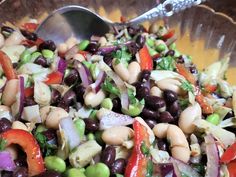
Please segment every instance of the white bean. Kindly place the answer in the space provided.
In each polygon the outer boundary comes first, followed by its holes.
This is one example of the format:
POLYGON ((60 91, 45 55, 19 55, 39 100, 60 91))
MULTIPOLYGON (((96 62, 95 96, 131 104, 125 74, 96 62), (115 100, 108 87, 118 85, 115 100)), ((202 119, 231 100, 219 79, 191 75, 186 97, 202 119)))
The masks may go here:
POLYGON ((28 131, 28 130, 27 126, 23 123, 19 121, 14 121, 12 124, 12 129, 19 129, 23 130, 28 131))
POLYGON ((162 89, 161 91, 158 87, 154 86, 150 89, 150 95, 155 96, 162 97, 163 96, 162 93, 163 95, 162 89))
POLYGON ((16 95, 18 91, 19 87, 19 83, 18 79, 12 79, 8 81, 7 82, 3 92, 2 99, 3 104, 7 106, 11 106, 16 100, 16 95))
POLYGON ((45 123, 47 128, 49 128, 58 129, 59 127, 59 123, 61 119, 69 116, 69 114, 63 109, 59 107, 57 107, 52 109, 51 109, 46 119, 46 122, 45 123))
POLYGON ((18 31, 14 31, 5 41, 5 44, 3 45, 8 46, 15 45, 19 44, 25 39, 23 35, 18 31))
POLYGON ((41 107, 40 110, 40 116, 43 123, 46 121, 47 117, 51 110, 56 108, 57 107, 49 106, 43 106, 45 107, 41 107))
POLYGON ((181 112, 180 117, 178 123, 179 127, 181 128, 184 133, 189 134, 194 132, 196 126, 193 123, 195 119, 200 118, 201 118, 202 113, 200 105, 197 103, 195 103, 195 104, 188 107, 184 110, 181 112))
POLYGON ((74 37, 70 37, 70 39, 69 37, 65 43, 67 45, 68 49, 72 48, 73 46, 77 44, 77 39, 74 37))
POLYGON ((129 80, 130 75, 129 70, 125 67, 123 63, 120 63, 116 64, 115 61, 117 59, 113 59, 112 64, 114 69, 116 73, 122 80, 127 81, 129 80))
POLYGON ((179 95, 183 95, 187 93, 183 90, 182 89, 180 86, 181 86, 181 82, 180 81, 176 79, 172 79, 168 78, 169 79, 164 79, 156 82, 157 86, 162 90, 171 90, 175 92, 179 95))
POLYGON ((4 37, 0 32, 0 47, 1 49, 4 45, 4 41, 5 41, 4 37))
POLYGON ((159 27, 156 23, 152 23, 149 28, 149 32, 152 33, 157 33, 159 29, 159 27))
POLYGON ((67 53, 65 52, 69 49, 68 48, 67 44, 63 43, 62 43, 58 45, 57 48, 58 52, 61 54, 67 53))
POLYGON ((86 94, 84 98, 84 101, 87 106, 95 107, 99 105, 105 98, 105 94, 101 89, 99 92, 95 93, 91 91, 86 94))
POLYGON ((108 129, 105 130, 102 135, 102 138, 105 143, 111 145, 121 145, 126 141, 130 139, 134 136, 134 133, 132 129, 128 127, 122 126, 115 126, 117 127, 112 127, 108 129))
POLYGON ((73 59, 81 62, 85 61, 85 57, 81 54, 78 53, 74 55, 73 58, 73 59))
POLYGON ((131 84, 137 81, 138 80, 138 76, 141 71, 141 68, 138 62, 132 61, 134 62, 131 62, 128 66, 129 76, 128 83, 131 84))
POLYGON ((101 46, 105 46, 107 43, 107 41, 105 37, 101 37, 98 42, 100 45, 101 46))
POLYGON ((10 107, 4 105, 0 105, 0 111, 8 111, 9 112, 11 110, 10 107))

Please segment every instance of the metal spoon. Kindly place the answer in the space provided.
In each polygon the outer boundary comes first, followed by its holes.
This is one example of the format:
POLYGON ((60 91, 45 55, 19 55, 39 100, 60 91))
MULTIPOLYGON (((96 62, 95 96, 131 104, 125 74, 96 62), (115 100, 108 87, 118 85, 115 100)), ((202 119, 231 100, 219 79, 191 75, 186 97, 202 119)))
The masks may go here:
POLYGON ((101 36, 108 32, 112 26, 118 26, 122 27, 123 26, 136 25, 148 20, 159 18, 168 17, 172 15, 189 7, 200 4, 203 0, 167 0, 162 4, 160 4, 150 10, 139 16, 131 20, 126 23, 114 23, 111 21, 102 17, 88 9, 84 7, 74 5, 66 6, 56 10, 49 15, 41 24, 36 31, 37 34, 44 39, 50 39, 57 43, 63 42, 70 37, 73 36, 77 37, 79 39, 87 39, 94 35, 101 36))

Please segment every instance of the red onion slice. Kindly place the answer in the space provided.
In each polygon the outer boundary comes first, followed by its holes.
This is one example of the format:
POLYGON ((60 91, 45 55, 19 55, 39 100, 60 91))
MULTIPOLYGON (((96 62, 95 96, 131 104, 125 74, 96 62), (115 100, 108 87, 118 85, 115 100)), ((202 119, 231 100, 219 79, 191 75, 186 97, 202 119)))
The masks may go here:
POLYGON ((115 126, 124 126, 132 124, 134 121, 135 120, 131 117, 127 115, 116 113, 112 111, 109 111, 109 112, 101 117, 100 122, 100 129, 102 130, 115 126))
POLYGON ((60 58, 59 59, 57 66, 57 70, 63 74, 64 74, 67 67, 67 63, 64 59, 60 58))
POLYGON ((0 163, 0 170, 13 171, 15 171, 13 170, 17 167, 16 166, 11 156, 10 152, 6 151, 0 151, 0 160, 1 158, 0 163))
POLYGON ((93 91, 93 92, 97 93, 101 88, 101 84, 104 82, 106 75, 104 71, 100 71, 95 82, 92 84, 90 86, 93 91))
POLYGON ((76 147, 80 144, 80 139, 79 134, 78 134, 71 117, 66 117, 68 118, 64 118, 60 120, 60 126, 61 128, 64 132, 67 138, 67 139, 70 149, 71 150, 76 147))
POLYGON ((206 145, 207 164, 207 167, 205 177, 220 177, 220 171, 219 156, 219 152, 215 141, 212 135, 209 134, 204 137, 206 145))
POLYGON ((104 55, 109 54, 117 50, 118 50, 119 47, 117 46, 106 46, 98 48, 97 54, 104 55))
POLYGON ((91 76, 89 71, 87 67, 82 64, 80 64, 79 69, 78 69, 80 77, 82 81, 83 86, 86 88, 91 84, 92 84, 91 76))

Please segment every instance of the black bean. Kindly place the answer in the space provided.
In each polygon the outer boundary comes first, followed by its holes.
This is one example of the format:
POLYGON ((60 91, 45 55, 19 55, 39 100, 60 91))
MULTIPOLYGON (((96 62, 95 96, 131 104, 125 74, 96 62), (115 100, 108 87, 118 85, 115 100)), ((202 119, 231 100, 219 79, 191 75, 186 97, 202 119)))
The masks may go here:
POLYGON ((46 58, 45 58, 41 55, 35 59, 34 62, 34 63, 42 66, 43 67, 47 67, 48 66, 46 58))
POLYGON ((4 132, 10 129, 11 129, 12 123, 6 118, 1 118, 0 121, 0 133, 4 132))
POLYGON ((141 100, 150 94, 150 89, 144 86, 145 87, 141 87, 141 88, 136 90, 136 99, 137 97, 140 101, 141 100))
POLYGON ((137 90, 141 88, 142 87, 144 87, 144 83, 138 81, 132 84, 136 89, 137 90))
POLYGON ((13 176, 13 172, 9 171, 4 171, 4 170, 0 173, 2 176, 0 177, 12 177, 13 176))
POLYGON ((76 85, 74 88, 74 90, 76 94, 77 101, 83 104, 84 103, 84 99, 83 96, 85 92, 85 90, 86 90, 84 86, 80 84, 81 85, 76 85))
POLYGON ((61 100, 58 104, 57 106, 64 109, 64 110, 68 112, 69 110, 69 105, 66 104, 64 100, 61 100))
POLYGON ((140 72, 138 80, 141 82, 145 82, 149 80, 150 78, 151 72, 148 70, 142 70, 144 71, 140 72))
POLYGON ((34 100, 34 98, 32 97, 25 97, 24 102, 24 107, 28 106, 32 106, 37 104, 34 100))
POLYGON ((93 53, 97 52, 98 48, 98 45, 95 43, 89 43, 89 44, 85 50, 93 54, 93 53))
POLYGON ((44 41, 41 45, 40 43, 39 48, 40 51, 44 49, 48 49, 52 51, 55 51, 56 50, 56 46, 54 42, 51 40, 46 40, 48 41, 44 41))
POLYGON ((28 172, 27 168, 23 167, 18 167, 14 170, 13 175, 13 177, 28 177, 28 172))
POLYGON ((139 45, 138 47, 137 43, 133 42, 129 42, 131 43, 127 44, 127 47, 129 52, 129 54, 130 52, 133 57, 139 50, 139 45))
POLYGON ((164 139, 158 139, 157 142, 158 149, 163 151, 167 151, 167 141, 164 139))
POLYGON ((235 116, 234 112, 233 111, 229 111, 231 112, 228 112, 224 118, 225 119, 231 118, 235 116))
POLYGON ((175 91, 168 90, 164 90, 163 95, 166 102, 170 104, 174 102, 178 99, 177 93, 173 92, 175 91))
POLYGON ((178 57, 176 61, 177 61, 177 63, 183 64, 184 63, 184 59, 182 55, 178 57))
POLYGON ((86 131, 89 132, 94 132, 98 130, 99 129, 99 125, 97 121, 93 119, 87 118, 85 119, 84 119, 86 131))
POLYGON ((28 166, 26 160, 26 158, 22 157, 20 157, 14 160, 16 166, 19 167, 27 167, 28 166))
POLYGON ((51 104, 54 105, 58 104, 59 103, 61 99, 61 95, 59 91, 55 89, 53 89, 51 93, 51 104))
POLYGON ((136 39, 136 42, 140 49, 141 48, 142 48, 145 43, 146 40, 144 36, 140 35, 138 35, 136 39))
POLYGON ((74 84, 75 84, 79 77, 79 74, 77 70, 76 69, 72 69, 65 79, 64 80, 65 84, 69 86, 73 85, 74 84))
POLYGON ((144 119, 154 119, 154 120, 158 118, 159 117, 159 113, 156 111, 154 111, 144 107, 141 113, 141 117, 144 119))
POLYGON ((195 68, 197 67, 193 65, 189 67, 189 71, 193 74, 197 74, 198 72, 197 68, 195 68))
POLYGON ((21 30, 23 29, 20 30, 24 37, 25 37, 29 40, 36 41, 38 37, 36 33, 33 33, 26 30, 21 30))
POLYGON ((38 175, 34 176, 35 177, 62 177, 62 175, 58 172, 52 170, 48 170, 38 175))
POLYGON ((166 111, 162 112, 161 111, 159 119, 161 123, 167 123, 175 121, 174 120, 173 116, 168 112, 166 111))
POLYGON ((76 102, 76 95, 74 91, 72 90, 68 90, 64 95, 62 99, 62 100, 66 105, 70 106, 74 103, 76 102))
POLYGON ((112 100, 113 106, 112 111, 119 113, 121 112, 121 103, 120 98, 117 97, 112 100))
POLYGON ((145 99, 145 105, 146 105, 150 108, 154 110, 157 110, 166 106, 164 99, 161 99, 163 98, 157 96, 153 96, 149 95, 150 96, 146 96, 145 99))
POLYGON ((47 129, 47 130, 42 132, 45 137, 46 137, 47 141, 49 141, 55 139, 56 139, 57 135, 56 136, 56 131, 53 129, 47 129))
POLYGON ((133 28, 135 27, 129 26, 127 29, 130 36, 132 37, 136 35, 138 31, 136 30, 138 29, 133 28))
POLYGON ((126 164, 126 160, 122 158, 120 158, 116 160, 115 161, 112 165, 111 168, 111 174, 123 174, 125 169, 126 164))
POLYGON ((111 167, 115 160, 116 155, 116 151, 114 147, 112 146, 108 146, 102 151, 101 160, 101 161, 107 165, 109 167, 111 167))
POLYGON ((151 119, 145 119, 145 121, 150 128, 152 129, 157 123, 155 120, 151 119))
POLYGON ((113 59, 112 55, 105 55, 103 60, 104 60, 105 63, 110 67, 112 67, 112 61, 113 59))
POLYGON ((18 63, 12 63, 14 69, 16 69, 18 67, 18 63))
POLYGON ((168 112, 173 116, 178 116, 180 113, 180 106, 178 102, 179 101, 176 101, 172 103, 172 104, 167 107, 168 112))
POLYGON ((175 55, 175 51, 173 50, 169 50, 166 54, 166 56, 174 56, 175 55))
POLYGON ((12 28, 8 26, 2 26, 1 28, 1 32, 5 37, 9 37, 11 33, 13 33, 15 30, 12 28))

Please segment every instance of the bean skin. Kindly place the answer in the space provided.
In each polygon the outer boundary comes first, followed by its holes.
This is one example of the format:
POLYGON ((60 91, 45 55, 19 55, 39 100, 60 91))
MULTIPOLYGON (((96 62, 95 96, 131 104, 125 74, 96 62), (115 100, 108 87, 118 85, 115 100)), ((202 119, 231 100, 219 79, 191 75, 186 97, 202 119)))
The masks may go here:
POLYGON ((169 150, 167 148, 167 143, 165 139, 158 139, 157 144, 159 150, 165 151, 169 150))
POLYGON ((66 92, 62 99, 65 103, 66 105, 70 106, 74 103, 76 99, 76 95, 74 91, 72 90, 70 90, 66 92))
POLYGON ((145 99, 145 104, 153 110, 157 110, 166 106, 164 99, 160 98, 162 97, 154 96, 146 96, 145 99))
POLYGON ((84 119, 86 131, 90 132, 94 132, 98 130, 99 129, 99 125, 97 121, 93 119, 87 118, 88 119, 84 119))
POLYGON ((168 112, 173 116, 179 116, 180 112, 180 107, 178 101, 173 102, 170 106, 167 107, 168 112))
POLYGON ((140 100, 141 100, 150 94, 150 89, 146 87, 142 86, 144 87, 140 87, 142 88, 136 90, 136 97, 140 100))
POLYGON ((24 37, 25 37, 29 40, 36 41, 38 37, 36 33, 33 33, 26 30, 20 30, 24 37))
POLYGON ((73 85, 74 84, 75 84, 79 77, 78 71, 74 69, 72 70, 71 70, 67 77, 64 79, 65 84, 69 86, 73 85))
POLYGON ((97 51, 98 47, 99 46, 95 43, 91 43, 87 46, 86 51, 87 51, 91 53, 95 53, 97 51))
POLYGON ((136 42, 140 49, 141 48, 142 48, 145 43, 146 40, 144 36, 140 35, 138 35, 136 39, 136 42))
POLYGON ((150 128, 152 129, 157 123, 155 120, 151 119, 145 119, 145 121, 150 128))
POLYGON ((9 120, 5 118, 1 118, 0 121, 0 133, 2 133, 10 129, 11 129, 12 124, 9 120))
POLYGON ((19 167, 15 169, 13 173, 13 176, 11 177, 28 177, 28 172, 27 168, 23 167, 19 167))
POLYGON ((168 112, 166 111, 162 112, 160 114, 160 122, 163 123, 167 123, 175 121, 174 120, 173 116, 168 112))
POLYGON ((154 119, 154 120, 158 118, 159 117, 159 113, 156 111, 154 111, 144 107, 141 113, 141 117, 144 119, 154 119))
POLYGON ((40 51, 44 49, 48 49, 52 51, 55 51, 56 50, 56 46, 54 42, 51 40, 46 40, 48 41, 44 41, 41 45, 40 43, 39 48, 40 51))
POLYGON ((126 164, 126 160, 121 158, 116 160, 115 161, 112 165, 111 169, 111 173, 113 174, 123 174, 125 169, 126 164))
POLYGON ((113 105, 112 111, 119 113, 121 113, 121 102, 119 97, 116 97, 118 98, 114 98, 112 101, 113 105))
POLYGON ((164 90, 163 94, 164 96, 165 101, 170 104, 171 103, 172 103, 178 99, 177 93, 173 92, 175 91, 168 90, 164 90))
POLYGON ((58 104, 59 103, 61 99, 61 95, 59 91, 54 89, 53 89, 51 93, 52 94, 51 97, 51 104, 54 105, 58 104))
POLYGON ((36 58, 34 62, 34 63, 42 66, 43 67, 47 67, 48 66, 47 61, 43 56, 40 56, 36 58))
POLYGON ((101 157, 101 161, 107 165, 109 167, 111 167, 115 160, 116 152, 115 148, 112 146, 107 146, 103 151, 101 157))
POLYGON ((139 81, 143 83, 144 82, 148 81, 150 78, 151 72, 148 70, 144 70, 140 73, 139 77, 139 81))
POLYGON ((84 101, 84 98, 83 98, 85 91, 85 87, 82 85, 76 85, 74 89, 75 93, 76 93, 77 101, 82 103, 83 105, 84 101))

